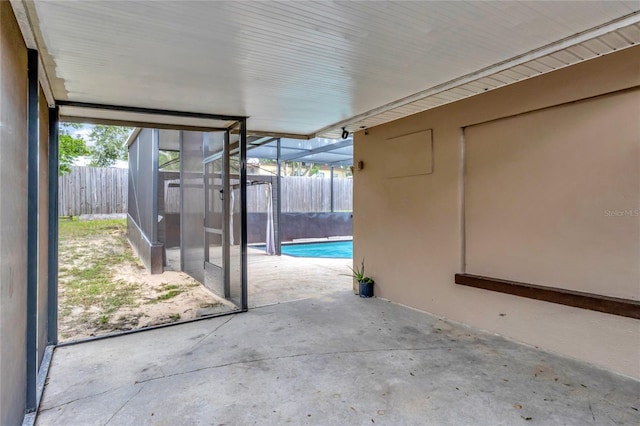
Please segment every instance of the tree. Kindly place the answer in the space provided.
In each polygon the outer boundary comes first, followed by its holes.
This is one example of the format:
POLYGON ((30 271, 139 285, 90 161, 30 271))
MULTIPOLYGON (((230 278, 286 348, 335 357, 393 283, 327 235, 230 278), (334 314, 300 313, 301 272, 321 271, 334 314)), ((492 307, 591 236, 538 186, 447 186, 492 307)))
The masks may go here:
POLYGON ((96 167, 107 167, 113 165, 118 160, 126 160, 128 156, 128 152, 125 144, 133 128, 107 125, 95 125, 92 129, 88 137, 92 143, 90 149, 90 155, 92 159, 90 165, 96 167))
POLYGON ((312 176, 318 173, 320 169, 320 166, 314 163, 310 163, 295 161, 288 162, 284 161, 284 175, 297 176, 312 176), (289 163, 291 169, 288 175, 287 171, 287 163, 289 163))
POLYGON ((81 137, 74 137, 70 134, 72 130, 81 128, 83 125, 76 123, 61 123, 59 133, 59 175, 63 175, 69 173, 71 170, 71 166, 77 157, 90 154, 85 142, 81 137))
POLYGON ((160 170, 173 171, 180 171, 180 156, 179 152, 175 151, 160 150, 159 153, 159 162, 158 160, 160 170))

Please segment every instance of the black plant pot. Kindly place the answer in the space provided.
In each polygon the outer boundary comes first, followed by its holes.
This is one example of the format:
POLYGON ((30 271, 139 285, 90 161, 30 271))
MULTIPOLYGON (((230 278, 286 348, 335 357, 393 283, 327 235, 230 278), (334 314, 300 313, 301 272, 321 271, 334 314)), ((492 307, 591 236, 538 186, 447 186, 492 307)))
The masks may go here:
POLYGON ((373 287, 374 283, 360 282, 359 283, 359 293, 360 297, 364 298, 368 298, 373 296, 373 287))

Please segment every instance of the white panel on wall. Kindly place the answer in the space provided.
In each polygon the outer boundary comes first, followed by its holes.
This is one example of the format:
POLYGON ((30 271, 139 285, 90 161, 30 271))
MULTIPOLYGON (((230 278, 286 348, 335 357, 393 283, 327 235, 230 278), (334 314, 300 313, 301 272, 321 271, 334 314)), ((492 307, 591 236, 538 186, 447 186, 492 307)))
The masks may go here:
POLYGON ((640 92, 636 89, 472 126, 465 128, 465 239, 466 273, 629 299, 640 300, 638 259, 640 255, 640 223, 638 216, 640 205, 640 128, 636 119, 640 114, 640 92))
POLYGON ((388 158, 386 162, 386 178, 395 178, 431 174, 433 171, 433 150, 432 129, 422 131, 410 134, 387 139, 388 149, 388 158))

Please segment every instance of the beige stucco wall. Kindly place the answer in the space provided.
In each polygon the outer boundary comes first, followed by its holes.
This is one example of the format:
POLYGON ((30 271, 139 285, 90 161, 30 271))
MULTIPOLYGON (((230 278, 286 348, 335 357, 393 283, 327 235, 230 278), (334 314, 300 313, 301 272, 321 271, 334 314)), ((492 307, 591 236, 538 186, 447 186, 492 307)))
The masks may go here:
POLYGON ((640 280, 640 179, 631 178, 640 176, 640 145, 639 140, 640 104, 637 90, 621 92, 465 128, 465 249, 466 273, 531 283, 622 298, 638 299, 640 280))
POLYGON ((27 264, 26 260, 27 212, 27 130, 26 126, 27 108, 27 52, 9 2, 1 1, 0 7, 0 207, 0 425, 17 425, 22 423, 25 406, 26 359, 25 352, 26 314, 26 282, 27 264))
POLYGON ((631 376, 640 378, 640 321, 622 317, 518 297, 454 284, 454 273, 463 272, 464 254, 468 255, 468 273, 493 272, 505 278, 640 300, 640 265, 633 257, 640 253, 640 217, 606 218, 603 209, 640 208, 639 180, 640 106, 640 47, 635 47, 364 131, 355 134, 354 161, 364 161, 364 168, 354 175, 354 264, 365 258, 368 270, 376 281, 375 295, 631 376), (392 147, 387 139, 428 129, 433 129, 433 174, 388 179, 385 175, 392 147), (557 197, 545 198, 547 212, 532 226, 517 216, 526 196, 510 202, 504 192, 542 194, 536 179, 501 180, 496 200, 482 195, 502 168, 514 175, 513 165, 543 177, 549 172, 576 204, 557 197), (473 185, 464 190, 463 149, 470 135, 474 141, 489 141, 489 152, 473 149, 473 185), (502 221, 519 235, 504 234, 494 239, 486 230, 498 228, 501 222, 488 220, 491 209, 503 209, 502 221), (506 129, 522 131, 519 149, 491 137, 506 129), (534 137, 549 137, 558 144, 535 148, 532 156, 528 151, 534 137), (604 120, 605 133, 581 126, 596 118, 604 120), (464 231, 465 192, 472 211, 467 235, 464 231), (559 132, 544 133, 556 117, 563 117, 559 132), (532 119, 537 133, 521 125, 532 119), (566 270, 577 272, 578 280, 571 280, 566 270), (486 123, 519 114, 526 114, 518 118, 486 123), (563 233, 572 237, 560 244, 563 233), (582 164, 601 179, 581 169, 582 164), (488 173, 485 183, 476 179, 488 173), (575 104, 568 103, 607 95, 575 104), (606 147, 598 141, 606 136, 606 147), (565 126, 567 119, 575 126, 565 126))

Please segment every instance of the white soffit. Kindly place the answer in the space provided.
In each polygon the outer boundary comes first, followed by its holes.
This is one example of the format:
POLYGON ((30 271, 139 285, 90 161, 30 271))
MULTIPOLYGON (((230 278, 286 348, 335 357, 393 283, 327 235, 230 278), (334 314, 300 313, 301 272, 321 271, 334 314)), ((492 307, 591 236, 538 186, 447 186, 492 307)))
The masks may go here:
MULTIPOLYGON (((611 31, 601 31, 602 35, 589 37, 567 39, 568 47, 563 47, 563 42, 541 50, 553 52, 540 55, 536 52, 480 71, 446 83, 392 103, 320 130, 318 134, 328 138, 338 138, 342 131, 341 127, 345 127, 351 132, 379 125, 433 108, 479 94, 597 57, 640 44, 640 23, 633 23, 611 31), (534 55, 534 59, 528 58, 534 55)), ((630 21, 638 21, 640 17, 636 15, 630 21)))
POLYGON ((478 2, 259 2, 51 1, 23 2, 56 100, 83 102, 250 117, 247 125, 253 131, 338 137, 342 125, 351 131, 383 123, 640 43, 639 1, 478 2))

